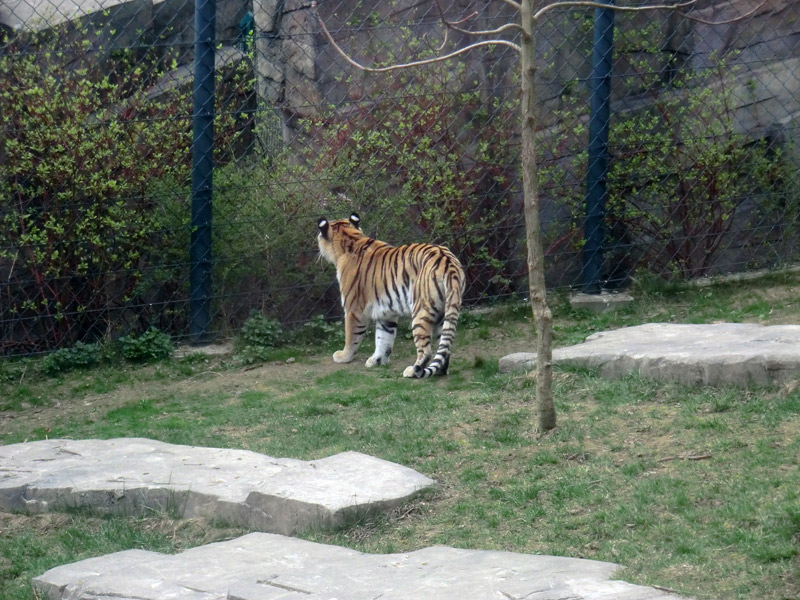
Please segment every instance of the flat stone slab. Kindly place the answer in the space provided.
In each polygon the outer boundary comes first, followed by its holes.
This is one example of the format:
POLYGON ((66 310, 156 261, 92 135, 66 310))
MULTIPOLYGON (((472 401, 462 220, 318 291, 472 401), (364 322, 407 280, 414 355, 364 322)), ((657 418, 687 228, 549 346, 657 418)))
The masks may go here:
POLYGON ((58 439, 0 446, 0 508, 14 512, 39 513, 76 507, 92 509, 101 513, 144 514, 162 510, 181 517, 214 519, 255 530, 289 535, 314 528, 330 528, 344 525, 351 519, 398 506, 436 482, 409 468, 356 452, 346 452, 322 459, 310 461, 271 457, 249 451, 174 445, 142 438, 122 438, 107 440, 74 440, 58 439))
POLYGON ((439 546, 401 554, 371 555, 349 549, 264 533, 252 533, 236 539, 194 548, 173 556, 138 550, 125 551, 54 568, 33 580, 33 586, 39 597, 55 600, 225 600, 452 600, 655 600, 680 599, 676 595, 657 589, 609 579, 619 566, 611 563, 560 557, 527 555, 507 552, 468 550, 439 546))
POLYGON ((610 293, 604 292, 600 294, 577 293, 569 297, 569 302, 572 307, 578 309, 584 309, 598 314, 619 308, 633 302, 633 297, 626 293, 610 293))
MULTIPOLYGON (((583 343, 553 350, 553 359, 555 364, 599 367, 602 375, 608 377, 617 377, 632 373, 655 379, 675 381, 690 385, 702 384, 711 385, 765 385, 796 380, 800 374, 800 325, 763 326, 756 324, 725 323, 707 324, 660 324, 656 323, 602 332, 589 336, 583 343)), ((500 372, 535 369, 536 353, 516 353, 500 358, 500 372)))

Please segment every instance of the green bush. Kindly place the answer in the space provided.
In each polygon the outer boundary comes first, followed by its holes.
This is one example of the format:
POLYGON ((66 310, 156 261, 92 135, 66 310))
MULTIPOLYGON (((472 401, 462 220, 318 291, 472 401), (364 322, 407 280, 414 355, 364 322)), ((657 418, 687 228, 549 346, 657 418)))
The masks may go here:
MULTIPOLYGON (((789 184, 782 149, 763 140, 753 141, 737 131, 734 109, 741 101, 742 87, 737 84, 736 69, 720 59, 715 68, 700 72, 671 70, 670 80, 651 64, 659 52, 655 30, 630 30, 615 43, 615 53, 627 53, 632 72, 629 88, 638 84, 646 102, 639 102, 638 108, 613 114, 609 136, 610 165, 607 181, 608 198, 606 206, 607 246, 619 245, 627 255, 608 258, 629 261, 628 270, 640 269, 679 280, 708 274, 737 229, 747 236, 747 245, 770 245, 775 234, 773 228, 782 228, 789 184)), ((570 217, 569 231, 553 231, 551 245, 571 241, 575 250, 581 248, 587 156, 586 99, 577 95, 566 97, 559 116, 565 126, 561 134, 543 145, 539 185, 544 195, 552 197, 570 217)))
POLYGON ((237 348, 236 358, 244 364, 252 364, 268 360, 273 357, 275 348, 284 345, 287 341, 280 322, 260 313, 252 313, 242 326, 237 337, 237 348))
POLYGON ((12 283, 31 281, 36 285, 14 287, 6 311, 19 317, 35 316, 41 320, 40 338, 34 342, 40 348, 56 346, 87 336, 100 337, 108 311, 128 299, 140 275, 139 268, 154 227, 151 198, 147 192, 152 181, 177 171, 188 172, 186 147, 191 144, 191 132, 184 119, 174 118, 187 109, 185 92, 176 91, 152 100, 145 91, 161 73, 145 60, 134 66, 120 57, 110 64, 98 64, 99 53, 91 51, 90 34, 81 39, 57 30, 20 39, 1 38, 5 47, 0 57, 0 129, 4 130, 0 170, 0 259, 14 264, 12 283))
POLYGON ((267 348, 273 348, 282 345, 285 339, 283 330, 279 321, 258 313, 252 315, 242 326, 240 333, 243 345, 248 346, 267 348))
POLYGON ((291 338, 296 341, 308 344, 317 343, 325 343, 343 341, 344 333, 344 328, 341 322, 332 322, 328 320, 322 315, 318 314, 298 328, 291 332, 291 338))
POLYGON ((260 313, 253 313, 241 328, 237 337, 237 348, 236 359, 245 364, 251 364, 275 359, 279 354, 275 350, 286 346, 299 347, 333 343, 340 344, 343 340, 343 328, 341 323, 334 323, 327 320, 321 315, 316 315, 308 321, 292 330, 284 330, 279 321, 260 313))
MULTIPOLYGON (((98 36, 88 27, 75 33, 69 24, 37 34, 0 33, 3 50, 0 54, 0 130, 0 266, 11 274, 0 317, 15 321, 26 319, 36 325, 0 334, 29 352, 115 335, 121 311, 131 304, 143 306, 180 294, 187 273, 171 265, 184 263, 188 245, 189 213, 187 188, 192 144, 190 86, 160 86, 161 79, 178 64, 166 64, 158 49, 107 51, 94 45, 98 36)), ((226 92, 218 94, 214 157, 221 163, 234 158, 247 116, 236 111, 244 95, 252 92, 252 72, 246 59, 218 76, 218 84, 226 92)))
POLYGON ((336 298, 328 290, 336 285, 332 271, 317 263, 316 222, 320 215, 349 214, 354 208, 336 197, 330 198, 305 166, 291 165, 288 155, 278 155, 263 160, 243 161, 220 168, 215 174, 214 207, 214 265, 213 280, 218 290, 224 290, 219 306, 221 315, 220 326, 236 332, 250 316, 254 306, 258 306, 258 311, 288 327, 302 323, 321 311, 321 301, 325 307, 335 306, 336 298), (327 199, 329 203, 325 210, 320 207, 327 199))
POLYGON ((449 245, 468 270, 468 297, 506 294, 516 285, 514 259, 518 250, 509 232, 518 231, 522 206, 517 206, 516 146, 507 143, 517 123, 515 104, 492 99, 484 103, 469 76, 455 62, 413 78, 405 75, 391 85, 404 93, 405 103, 388 98, 356 105, 346 112, 333 109, 317 118, 301 120, 306 143, 261 159, 237 161, 215 171, 214 201, 214 282, 224 293, 219 305, 225 325, 236 331, 247 318, 257 296, 259 311, 292 329, 321 313, 326 317, 340 314, 340 298, 332 268, 317 261, 316 224, 318 217, 342 218, 359 211, 366 232, 395 245, 424 241, 449 245))
POLYGON ((654 271, 683 279, 707 275, 718 255, 730 242, 728 235, 734 229, 752 231, 750 243, 765 243, 770 233, 764 234, 763 222, 766 215, 783 200, 781 188, 784 163, 781 148, 768 146, 766 140, 753 141, 736 131, 733 77, 723 61, 706 76, 688 76, 676 93, 660 95, 651 109, 627 115, 612 127, 613 158, 609 175, 609 201, 607 207, 610 223, 626 232, 643 255, 642 263, 654 271), (754 198, 752 205, 745 211, 741 208, 754 198))
POLYGON ((124 358, 133 362, 150 362, 167 358, 173 353, 173 344, 170 336, 152 327, 139 336, 130 335, 122 337, 118 339, 124 358))
POLYGON ((103 349, 99 344, 89 344, 77 342, 74 346, 57 350, 45 356, 42 360, 41 367, 43 372, 48 375, 53 376, 75 370, 89 368, 95 366, 101 362, 103 349))

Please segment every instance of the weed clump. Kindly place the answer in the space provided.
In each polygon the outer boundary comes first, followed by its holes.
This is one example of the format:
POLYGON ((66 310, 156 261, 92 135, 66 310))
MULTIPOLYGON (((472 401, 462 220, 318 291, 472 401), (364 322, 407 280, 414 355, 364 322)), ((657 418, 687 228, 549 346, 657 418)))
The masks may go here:
POLYGON ((278 349, 295 346, 300 347, 325 346, 332 343, 340 343, 342 339, 342 328, 340 324, 329 322, 321 313, 315 316, 296 329, 284 330, 279 321, 260 313, 252 313, 249 319, 243 324, 237 339, 237 359, 244 364, 252 364, 273 360, 281 355, 278 349))
POLYGON ((150 362, 168 358, 172 354, 173 348, 173 344, 171 338, 166 334, 152 327, 139 336, 130 335, 119 338, 122 354, 127 360, 134 362, 150 362))
POLYGON ((102 347, 98 344, 77 342, 73 347, 60 349, 44 357, 41 366, 43 372, 48 375, 52 376, 80 369, 85 369, 93 367, 101 362, 102 354, 102 347))

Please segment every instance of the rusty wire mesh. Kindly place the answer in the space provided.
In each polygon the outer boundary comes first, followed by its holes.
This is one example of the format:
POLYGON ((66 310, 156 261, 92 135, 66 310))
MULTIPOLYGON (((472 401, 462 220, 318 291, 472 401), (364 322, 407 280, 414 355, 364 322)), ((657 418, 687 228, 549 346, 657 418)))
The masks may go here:
MULTIPOLYGON (((526 295, 527 273, 519 164, 518 54, 506 45, 483 46, 446 62, 387 73, 364 73, 348 64, 325 37, 320 23, 350 56, 371 66, 421 60, 466 46, 474 37, 442 26, 443 16, 468 30, 492 30, 519 18, 512 3, 495 0, 447 2, 441 15, 434 0, 365 3, 354 0, 320 0, 317 15, 308 0, 217 0, 213 221, 213 335, 224 336, 236 331, 254 310, 292 327, 320 314, 332 318, 341 312, 332 269, 317 262, 316 218, 341 218, 356 210, 367 233, 395 244, 426 240, 449 245, 463 260, 470 280, 466 301, 473 304, 526 295)), ((0 116, 3 132, 0 150, 0 354, 30 354, 156 327, 180 338, 188 332, 194 6, 191 1, 123 2, 116 0, 4 0, 0 6, 0 116)), ((603 288, 625 288, 636 274, 682 279, 782 265, 796 260, 798 215, 798 119, 800 115, 800 5, 789 0, 706 0, 693 7, 688 16, 667 12, 616 15, 603 254, 603 288)), ((536 27, 539 179, 549 286, 555 289, 581 285, 587 162, 588 80, 591 66, 593 10, 565 7, 549 13, 536 27)), ((516 29, 497 34, 515 42, 516 29)))

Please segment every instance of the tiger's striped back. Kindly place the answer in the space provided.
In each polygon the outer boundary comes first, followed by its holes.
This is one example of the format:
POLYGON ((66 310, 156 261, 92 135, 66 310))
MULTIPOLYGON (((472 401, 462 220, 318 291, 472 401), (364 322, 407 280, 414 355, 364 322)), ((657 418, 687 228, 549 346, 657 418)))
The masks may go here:
POLYGON ((366 365, 388 364, 397 330, 397 320, 403 316, 411 316, 413 337, 417 350, 417 361, 403 372, 406 377, 421 378, 446 374, 460 309, 465 279, 464 272, 458 259, 445 247, 430 244, 418 243, 396 247, 362 234, 359 217, 353 214, 350 219, 333 221, 322 219, 318 222, 318 243, 321 255, 335 265, 345 314, 345 349, 334 354, 335 362, 348 362, 352 360, 371 320, 376 322, 376 351, 367 361, 366 365), (439 341, 435 355, 432 349, 432 341, 438 337, 439 341))

